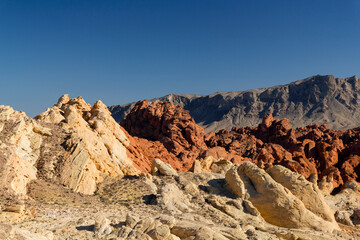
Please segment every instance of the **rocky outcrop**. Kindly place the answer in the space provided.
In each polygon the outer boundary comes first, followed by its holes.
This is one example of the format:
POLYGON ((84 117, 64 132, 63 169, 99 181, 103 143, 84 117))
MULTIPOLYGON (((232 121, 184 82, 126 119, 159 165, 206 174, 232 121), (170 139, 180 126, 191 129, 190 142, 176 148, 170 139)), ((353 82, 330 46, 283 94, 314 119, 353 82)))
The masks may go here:
POLYGON ((152 163, 153 159, 156 158, 162 159, 165 163, 171 163, 176 170, 182 169, 182 165, 178 162, 176 156, 168 151, 161 142, 157 141, 150 141, 144 138, 134 137, 130 135, 124 130, 131 144, 127 148, 127 155, 132 161, 134 166, 141 171, 147 173, 151 171, 152 163))
POLYGON ((40 158, 41 152, 41 146, 43 143, 43 137, 51 135, 50 129, 45 128, 34 120, 26 116, 25 113, 14 111, 11 107, 5 106, 0 106, 0 157, 1 164, 0 184, 2 189, 6 188, 18 195, 26 196, 26 184, 36 178, 37 174, 36 162, 40 158))
POLYGON ((8 224, 0 223, 0 239, 12 239, 31 240, 35 240, 33 239, 40 240, 53 240, 53 233, 49 231, 44 231, 38 230, 42 233, 34 233, 27 230, 21 229, 8 224))
MULTIPOLYGON (((144 174, 119 179, 108 178, 98 186, 98 190, 94 196, 75 193, 55 183, 38 180, 31 183, 29 195, 33 200, 25 201, 25 211, 31 204, 36 213, 30 221, 25 219, 12 225, 42 235, 52 232, 54 239, 163 239, 212 239, 217 240, 236 239, 330 239, 347 240, 359 238, 358 205, 360 195, 355 195, 358 188, 357 183, 348 183, 346 188, 338 194, 325 196, 327 200, 336 213, 336 220, 348 225, 339 224, 341 229, 337 228, 334 222, 324 220, 328 215, 322 201, 321 194, 312 183, 306 181, 303 177, 280 166, 275 166, 273 172, 262 170, 252 164, 244 163, 244 169, 240 171, 241 166, 233 165, 231 175, 237 174, 238 178, 233 178, 233 183, 242 182, 242 184, 236 184, 230 190, 229 174, 206 172, 208 173, 178 172, 177 176, 144 174), (258 204, 261 198, 267 206, 269 213, 265 212, 258 204), (243 186, 238 197, 231 192, 239 186, 243 186), (308 198, 315 198, 314 203, 319 206, 311 206, 312 200, 308 198), (289 219, 288 227, 280 227, 289 219), (270 214, 278 219, 268 220, 270 214), (274 213, 279 209, 278 216, 274 213), (247 174, 245 179, 242 173, 247 174), (251 191, 254 184, 255 190, 251 191)), ((6 206, 0 216, 6 211, 14 211, 9 213, 19 214, 24 211, 24 204, 6 206)), ((4 228, 3 236, 8 236, 10 228, 4 228)))
POLYGON ((60 181, 76 191, 88 194, 92 194, 96 189, 96 184, 102 181, 106 175, 115 177, 124 175, 135 174, 139 172, 133 167, 131 160, 127 156, 126 151, 130 143, 125 133, 111 117, 110 113, 101 101, 97 101, 92 107, 85 102, 81 97, 69 100, 68 96, 63 96, 55 106, 36 117, 40 121, 58 124, 69 133, 64 143, 65 149, 71 153, 66 161, 63 161, 61 168, 60 181))
POLYGON ((261 124, 256 128, 234 128, 230 131, 223 130, 216 133, 212 133, 207 136, 206 141, 208 148, 207 153, 215 152, 214 149, 226 149, 227 154, 222 155, 235 163, 241 163, 247 160, 253 162, 258 166, 265 169, 271 168, 274 165, 282 165, 295 172, 299 173, 309 180, 314 177, 318 180, 319 186, 323 191, 329 193, 339 188, 345 183, 349 181, 360 181, 357 173, 360 168, 358 151, 356 146, 359 141, 359 129, 354 129, 345 131, 328 129, 326 125, 311 125, 295 129, 291 128, 288 119, 279 120, 275 118, 270 114, 265 116, 261 124))
POLYGON ((189 211, 189 207, 190 203, 186 196, 183 193, 175 184, 167 184, 161 187, 159 195, 157 197, 157 201, 159 205, 170 212, 174 214, 182 214, 180 213, 189 211))
POLYGON ((207 149, 204 139, 205 134, 203 129, 197 125, 189 113, 178 106, 174 106, 171 102, 155 102, 150 104, 146 101, 140 101, 135 106, 125 120, 121 124, 127 131, 130 135, 146 139, 150 141, 159 141, 176 160, 173 163, 175 169, 185 171, 189 170, 192 166, 193 162, 202 151, 207 149))
POLYGON ((307 179, 316 178, 322 191, 328 193, 339 190, 343 184, 349 181, 360 181, 358 174, 360 164, 359 129, 344 131, 330 129, 325 125, 311 125, 295 129, 291 128, 289 119, 275 119, 272 114, 266 115, 258 126, 254 128, 248 127, 234 128, 230 131, 224 130, 214 133, 204 134, 187 112, 167 102, 157 102, 150 104, 145 101, 137 104, 122 124, 126 131, 137 136, 130 138, 129 156, 140 169, 146 172, 150 172, 152 159, 159 158, 168 163, 175 169, 179 171, 195 171, 208 172, 215 171, 219 172, 227 170, 226 161, 239 164, 248 161, 254 162, 259 167, 267 169, 275 165, 281 165, 301 174, 307 179))
POLYGON ((286 188, 296 197, 301 200, 306 208, 318 216, 329 222, 335 222, 334 214, 333 212, 326 202, 324 197, 322 193, 317 186, 317 184, 314 184, 306 180, 302 175, 295 173, 288 169, 279 165, 277 165, 265 171, 276 181, 286 188))
POLYGON ((101 214, 96 217, 94 227, 94 232, 97 236, 101 236, 103 234, 110 234, 112 230, 111 226, 110 225, 110 220, 105 217, 105 216, 101 214))
POLYGON ((27 183, 37 178, 58 182, 75 191, 87 194, 93 194, 98 184, 107 176, 118 177, 125 175, 132 175, 140 173, 134 166, 127 153, 130 142, 124 130, 115 122, 107 108, 102 102, 98 100, 92 107, 80 97, 71 100, 67 94, 59 99, 58 103, 33 119, 28 117, 22 112, 18 112, 9 107, 0 106, 0 135, 1 187, 19 196, 25 196, 27 183))
POLYGON ((174 169, 170 166, 172 165, 163 162, 159 159, 154 159, 153 162, 152 167, 152 171, 151 171, 154 176, 158 171, 161 175, 168 176, 178 176, 177 170, 176 172, 174 169))
MULTIPOLYGON (((318 188, 300 176, 282 167, 274 167, 266 172, 250 162, 246 162, 237 168, 238 177, 235 181, 231 179, 227 178, 227 184, 234 194, 245 199, 248 198, 261 214, 262 217, 268 222, 278 226, 290 228, 308 228, 325 231, 332 231, 339 228, 334 218, 334 214, 323 198, 321 192, 316 190, 318 188), (246 194, 242 194, 246 188, 246 194)), ((235 175, 234 169, 231 169, 231 175, 235 175)))
MULTIPOLYGON (((321 76, 317 75, 288 84, 266 88, 234 92, 219 92, 208 95, 180 95, 170 94, 163 97, 152 99, 151 102, 160 101, 169 101, 189 111, 196 122, 204 128, 206 132, 217 131, 224 129, 231 130, 232 127, 243 127, 247 126, 254 127, 261 123, 263 117, 270 113, 281 119, 285 118, 289 119, 293 127, 299 127, 311 124, 326 124, 333 129, 346 129, 358 127, 358 120, 360 116, 360 97, 359 93, 360 89, 360 82, 359 78, 355 76, 347 78, 336 78, 331 75, 321 76)), ((122 121, 135 105, 135 103, 129 103, 131 104, 108 107, 118 122, 122 121)))

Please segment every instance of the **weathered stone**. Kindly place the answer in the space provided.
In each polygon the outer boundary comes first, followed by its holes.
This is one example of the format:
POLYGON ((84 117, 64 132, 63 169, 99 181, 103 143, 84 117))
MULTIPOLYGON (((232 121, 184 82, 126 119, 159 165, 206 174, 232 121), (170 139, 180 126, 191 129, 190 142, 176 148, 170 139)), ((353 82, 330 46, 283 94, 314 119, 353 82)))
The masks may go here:
POLYGON ((293 195, 300 199, 307 209, 329 222, 335 222, 334 213, 328 205, 325 200, 320 190, 312 183, 306 180, 301 174, 295 173, 288 169, 279 165, 277 165, 267 170, 267 173, 277 182, 289 190, 290 190, 293 195))
POLYGON ((153 161, 152 168, 152 174, 155 175, 157 171, 158 172, 162 175, 169 176, 178 176, 178 173, 172 168, 170 164, 164 162, 159 159, 156 159, 156 157, 153 161))
POLYGON ((243 200, 243 203, 247 211, 254 216, 259 216, 261 215, 259 211, 255 208, 251 202, 252 201, 247 200, 243 200))
POLYGON ((111 221, 101 214, 96 217, 94 227, 94 232, 97 234, 109 234, 112 232, 112 228, 110 225, 111 221))
POLYGON ((351 213, 347 211, 336 211, 335 214, 335 218, 337 222, 347 225, 352 226, 354 225, 351 219, 351 213))
POLYGON ((191 225, 186 223, 180 223, 176 225, 171 229, 171 233, 177 236, 182 239, 193 236, 195 236, 198 231, 200 227, 195 225, 191 225))
POLYGON ((125 223, 127 227, 134 228, 137 223, 139 222, 139 218, 129 213, 126 215, 126 219, 125 223))
POLYGON ((165 240, 169 238, 170 236, 170 230, 168 226, 166 225, 162 225, 153 229, 146 233, 153 239, 156 240, 165 240))
POLYGON ((243 182, 237 172, 237 167, 233 167, 228 171, 227 172, 225 176, 226 184, 226 186, 230 189, 233 194, 240 198, 245 199, 246 193, 245 186, 243 182))
POLYGON ((172 183, 164 185, 160 190, 160 193, 158 194, 157 201, 159 205, 164 207, 169 211, 173 213, 180 213, 187 212, 190 210, 188 206, 190 205, 189 201, 184 195, 180 189, 175 185, 175 184, 172 183))
POLYGON ((168 226, 170 227, 168 228, 172 228, 176 223, 176 221, 175 217, 167 215, 160 215, 158 219, 160 220, 160 222, 168 226))
POLYGON ((206 240, 213 239, 214 235, 214 231, 207 227, 201 227, 200 229, 199 227, 199 231, 198 229, 195 236, 195 240, 206 240))
POLYGON ((141 231, 139 232, 144 232, 148 229, 152 227, 154 227, 155 219, 151 218, 145 218, 147 219, 143 219, 138 222, 133 229, 136 230, 141 231))
POLYGON ((128 235, 131 233, 132 229, 132 228, 126 226, 122 226, 118 233, 118 237, 120 238, 127 239, 128 235))
POLYGON ((360 192, 360 187, 359 183, 358 183, 354 181, 349 181, 351 182, 347 182, 344 184, 344 188, 348 188, 353 190, 354 191, 360 192))
MULTIPOLYGON (((179 171, 189 171, 193 165, 193 162, 202 151, 208 149, 204 141, 205 134, 203 129, 195 123, 194 119, 190 116, 188 112, 179 106, 175 106, 169 102, 156 102, 150 103, 147 101, 139 101, 134 107, 121 124, 129 133, 130 135, 154 141, 159 141, 172 156, 170 162, 173 168, 179 171)), ((157 155, 152 157, 157 157, 157 155)))
POLYGON ((202 168, 201 164, 199 160, 194 160, 193 167, 192 171, 195 173, 202 173, 202 168))
POLYGON ((13 205, 5 207, 3 211, 8 212, 13 212, 22 214, 26 214, 25 213, 26 208, 24 204, 16 204, 18 205, 13 205))
POLYGON ((250 162, 246 162, 238 167, 238 171, 247 191, 250 195, 250 199, 249 199, 258 210, 266 221, 272 224, 279 226, 291 228, 308 228, 331 232, 332 231, 339 228, 335 222, 329 222, 318 216, 306 208, 303 202, 295 196, 289 190, 278 183, 267 173, 250 162))

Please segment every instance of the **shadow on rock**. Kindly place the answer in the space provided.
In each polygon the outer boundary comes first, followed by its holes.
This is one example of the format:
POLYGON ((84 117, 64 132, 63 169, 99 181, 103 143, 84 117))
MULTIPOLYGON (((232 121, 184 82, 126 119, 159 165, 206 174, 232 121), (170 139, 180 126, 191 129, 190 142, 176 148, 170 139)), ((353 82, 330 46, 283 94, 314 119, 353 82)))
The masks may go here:
POLYGON ((78 226, 75 228, 79 231, 92 231, 90 232, 94 231, 94 224, 90 225, 80 226, 78 226))

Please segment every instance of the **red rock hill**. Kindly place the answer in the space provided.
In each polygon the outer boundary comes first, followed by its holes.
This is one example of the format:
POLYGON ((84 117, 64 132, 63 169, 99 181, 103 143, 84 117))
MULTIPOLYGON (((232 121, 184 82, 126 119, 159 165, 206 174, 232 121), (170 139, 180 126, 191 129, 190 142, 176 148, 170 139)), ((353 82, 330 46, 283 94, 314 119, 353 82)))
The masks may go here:
POLYGON ((248 127, 234 128, 230 131, 224 130, 214 133, 205 134, 204 130, 195 123, 189 112, 169 102, 155 102, 150 104, 146 101, 139 101, 121 124, 129 134, 133 136, 129 154, 139 169, 146 172, 150 171, 151 158, 158 157, 171 164, 176 170, 187 171, 193 166, 194 160, 211 156, 217 159, 227 159, 234 163, 240 163, 246 161, 251 161, 263 168, 268 168, 273 165, 282 165, 311 179, 319 179, 320 185, 325 185, 331 181, 336 189, 348 181, 360 181, 360 128, 344 131, 327 129, 326 125, 310 125, 292 130, 288 119, 274 119, 271 114, 265 116, 262 122, 258 127, 252 128, 248 127))

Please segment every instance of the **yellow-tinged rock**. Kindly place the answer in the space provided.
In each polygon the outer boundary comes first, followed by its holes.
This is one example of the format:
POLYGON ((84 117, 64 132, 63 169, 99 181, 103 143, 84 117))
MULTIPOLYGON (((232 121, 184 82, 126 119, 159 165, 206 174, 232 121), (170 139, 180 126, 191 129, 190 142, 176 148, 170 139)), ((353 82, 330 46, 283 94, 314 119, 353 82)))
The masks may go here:
POLYGON ((64 119, 60 121, 62 128, 70 134, 65 143, 67 149, 71 154, 63 161, 60 176, 61 183, 74 190, 86 194, 92 194, 96 189, 96 184, 102 182, 105 176, 119 177, 125 175, 132 175, 139 174, 139 171, 133 166, 132 162, 127 156, 127 148, 130 143, 124 132, 112 117, 110 112, 107 108, 101 101, 97 101, 92 107, 88 104, 80 97, 71 100, 67 95, 63 95, 59 100, 57 105, 38 116, 37 119, 46 119, 47 122, 54 120, 56 124, 61 117, 45 117, 48 116, 63 116, 64 119))
POLYGON ((0 186, 18 195, 25 196, 27 191, 26 186, 30 181, 39 177, 51 180, 59 180, 64 186, 85 194, 94 194, 98 184, 107 176, 118 177, 125 175, 135 175, 139 173, 127 156, 127 147, 131 144, 125 133, 112 117, 108 109, 101 101, 97 101, 92 108, 81 96, 70 100, 69 95, 64 95, 59 100, 57 104, 40 114, 34 119, 28 117, 22 112, 15 111, 10 107, 0 105, 0 163, 2 167, 0 171, 0 186))

